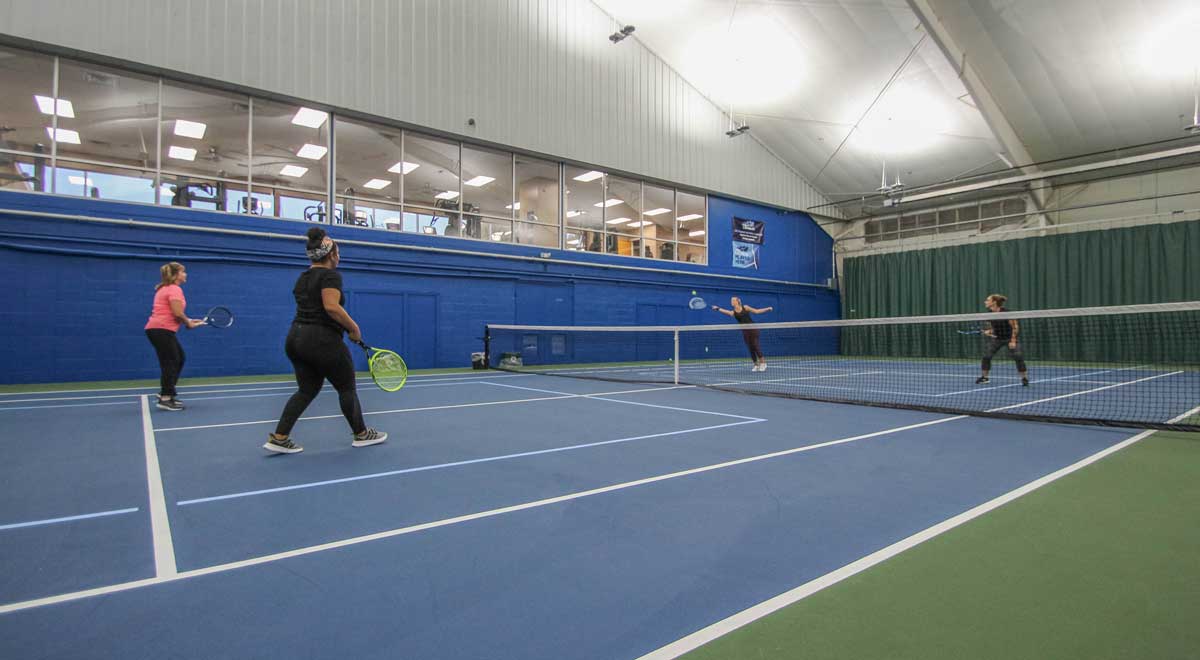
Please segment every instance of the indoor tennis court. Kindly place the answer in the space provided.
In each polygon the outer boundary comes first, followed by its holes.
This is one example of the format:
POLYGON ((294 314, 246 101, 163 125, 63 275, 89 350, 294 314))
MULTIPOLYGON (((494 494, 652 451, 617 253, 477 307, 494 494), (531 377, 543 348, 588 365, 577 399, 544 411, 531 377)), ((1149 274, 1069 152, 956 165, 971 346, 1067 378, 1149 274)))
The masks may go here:
POLYGON ((466 660, 930 660, 1200 658, 1200 209, 1200 12, 1194 0, 192 0, 81 2, 0 2, 0 465, 0 660, 284 658, 466 660))

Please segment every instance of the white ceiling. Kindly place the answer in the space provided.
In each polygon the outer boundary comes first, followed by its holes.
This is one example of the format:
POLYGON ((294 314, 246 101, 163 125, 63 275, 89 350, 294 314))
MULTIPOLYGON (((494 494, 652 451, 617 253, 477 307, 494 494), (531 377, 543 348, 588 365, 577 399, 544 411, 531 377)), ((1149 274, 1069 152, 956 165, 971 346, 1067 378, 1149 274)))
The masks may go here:
MULTIPOLYGON (((899 173, 905 184, 926 184, 1007 167, 999 155, 1018 160, 994 134, 957 74, 962 63, 951 63, 907 0, 593 0, 620 23, 636 25, 635 37, 717 104, 751 124, 751 133, 833 200, 875 191, 885 162, 891 180, 899 173)), ((1037 162, 1183 136, 1180 115, 1192 113, 1192 78, 1200 57, 1194 43, 1200 36, 1200 3, 1195 0, 924 0, 983 83, 976 91, 991 96, 1000 112, 988 120, 1008 123, 1026 152, 1037 162)))

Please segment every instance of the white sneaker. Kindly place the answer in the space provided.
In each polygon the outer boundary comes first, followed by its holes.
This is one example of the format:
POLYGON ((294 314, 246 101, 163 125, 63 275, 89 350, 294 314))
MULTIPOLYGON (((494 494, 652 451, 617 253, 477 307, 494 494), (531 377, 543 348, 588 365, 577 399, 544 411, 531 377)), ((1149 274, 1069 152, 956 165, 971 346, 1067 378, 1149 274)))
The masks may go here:
POLYGON ((764 373, 767 369, 767 365, 764 363, 759 365, 759 371, 764 373))
POLYGON ((361 433, 353 435, 352 447, 366 447, 384 442, 388 437, 387 433, 378 431, 372 428, 367 428, 361 433))

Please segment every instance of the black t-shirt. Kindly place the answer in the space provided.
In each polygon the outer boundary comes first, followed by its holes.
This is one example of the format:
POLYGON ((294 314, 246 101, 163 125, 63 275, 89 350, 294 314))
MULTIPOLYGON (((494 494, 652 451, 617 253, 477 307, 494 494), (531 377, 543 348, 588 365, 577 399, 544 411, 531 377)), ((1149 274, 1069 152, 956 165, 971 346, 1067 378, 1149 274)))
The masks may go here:
POLYGON ((734 318, 740 323, 752 323, 751 313, 748 309, 743 306, 742 310, 739 312, 734 310, 734 318))
POLYGON ((296 314, 294 319, 296 323, 325 325, 341 332, 345 329, 325 312, 321 290, 332 288, 339 290, 339 304, 345 305, 345 298, 342 289, 342 277, 336 270, 325 268, 311 268, 300 275, 296 282, 293 291, 296 302, 296 314))
MULTIPOLYGON (((991 320, 990 322, 994 338, 998 340, 1009 341, 1012 336, 1012 328, 1009 320, 991 320)), ((1003 312, 1008 311, 1004 308, 1000 308, 997 312, 1003 312)))

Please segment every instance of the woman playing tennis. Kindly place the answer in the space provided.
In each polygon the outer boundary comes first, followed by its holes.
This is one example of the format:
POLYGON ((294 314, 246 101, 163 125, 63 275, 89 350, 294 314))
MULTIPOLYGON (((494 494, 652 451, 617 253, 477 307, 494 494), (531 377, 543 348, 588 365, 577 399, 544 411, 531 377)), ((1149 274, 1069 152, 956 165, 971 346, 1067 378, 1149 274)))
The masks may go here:
POLYGON ((299 388, 286 404, 276 428, 263 446, 269 451, 279 453, 297 453, 304 449, 291 440, 290 433, 295 423, 318 393, 327 378, 338 393, 341 410, 353 433, 352 447, 363 447, 385 442, 387 434, 365 426, 356 390, 356 374, 349 350, 342 338, 342 332, 348 332, 351 340, 361 341, 361 330, 343 307, 342 278, 336 268, 340 260, 337 244, 318 226, 308 229, 306 253, 312 264, 297 280, 293 290, 296 306, 296 313, 285 343, 285 352, 292 363, 299 388))
MULTIPOLYGON (((732 309, 727 310, 713 304, 712 309, 726 315, 734 318, 741 324, 753 324, 751 314, 760 314, 773 311, 773 307, 767 307, 759 309, 743 305, 739 297, 733 296, 730 301, 732 309)), ((767 366, 759 344, 759 330, 752 328, 744 328, 742 331, 743 339, 750 353, 753 362, 752 371, 758 372, 765 371, 767 366)))
MULTIPOLYGON (((1023 354, 1018 341, 1020 330, 1019 322, 1013 318, 1005 320, 993 320, 989 322, 990 327, 984 329, 983 334, 989 338, 981 362, 981 376, 977 379, 976 384, 986 384, 990 382, 989 374, 993 357, 1002 347, 1007 347, 1009 355, 1014 359, 1023 386, 1029 386, 1027 369, 1023 354)), ((985 305, 990 312, 997 313, 1006 311, 1004 306, 1007 301, 1007 297, 999 294, 991 294, 985 300, 985 305)))
POLYGON ((169 411, 182 411, 185 407, 176 399, 176 387, 185 359, 185 354, 175 334, 181 326, 191 329, 203 324, 201 320, 190 319, 185 315, 186 301, 181 287, 187 280, 187 274, 183 264, 171 262, 160 267, 161 281, 156 285, 151 314, 144 328, 146 334, 158 357, 161 372, 157 408, 169 411))

